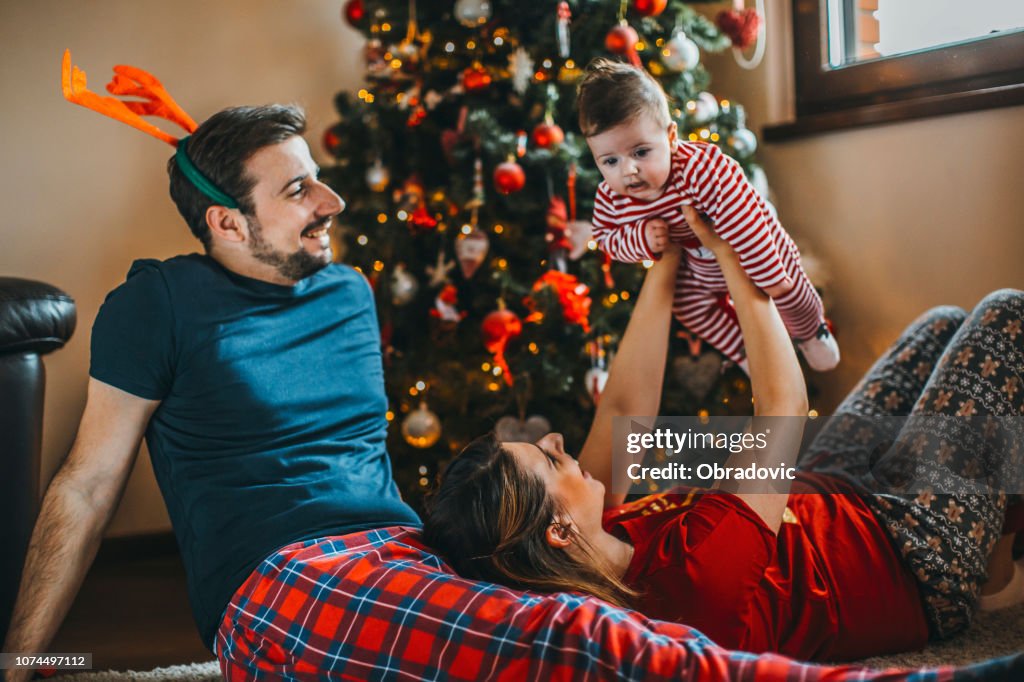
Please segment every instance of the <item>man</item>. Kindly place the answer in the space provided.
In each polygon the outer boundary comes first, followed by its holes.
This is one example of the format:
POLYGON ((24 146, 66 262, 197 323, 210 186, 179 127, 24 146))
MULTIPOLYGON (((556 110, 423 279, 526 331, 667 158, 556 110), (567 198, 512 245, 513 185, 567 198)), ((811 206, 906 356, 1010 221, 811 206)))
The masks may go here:
MULTIPOLYGON (((418 540, 419 519, 398 497, 385 450, 385 401, 378 331, 369 284, 349 267, 332 264, 327 231, 344 202, 319 180, 302 135, 302 113, 285 106, 228 109, 209 119, 188 138, 187 159, 171 159, 171 195, 206 254, 134 263, 127 280, 107 298, 94 324, 87 403, 73 450, 49 486, 29 549, 20 592, 4 652, 44 652, 64 617, 118 503, 144 435, 183 556, 197 628, 218 656, 227 679, 535 679, 592 677, 650 679, 844 679, 849 671, 835 668, 804 667, 777 656, 754 657, 721 650, 698 632, 679 624, 652 621, 592 598, 566 594, 537 596, 458 578, 418 540)), ((668 310, 672 301, 673 263, 654 266, 634 316, 668 310)), ((6 671, 8 680, 26 680, 29 670, 6 671)), ((667 338, 668 312, 656 314, 667 338)))
POLYGON ((187 179, 173 159, 169 166, 171 196, 207 254, 134 263, 126 281, 105 301, 94 326, 87 403, 74 447, 47 492, 27 558, 22 587, 5 651, 40 650, 52 638, 83 578, 119 500, 145 432, 158 480, 183 554, 195 619, 208 646, 232 592, 273 549, 307 537, 342 533, 383 525, 419 525, 417 515, 402 501, 393 482, 385 447, 387 409, 372 293, 365 279, 349 267, 333 265, 328 230, 345 203, 316 177, 318 170, 301 135, 306 125, 301 111, 287 106, 229 109, 214 116, 188 139, 188 156, 214 183, 239 201, 237 210, 216 204, 187 179))

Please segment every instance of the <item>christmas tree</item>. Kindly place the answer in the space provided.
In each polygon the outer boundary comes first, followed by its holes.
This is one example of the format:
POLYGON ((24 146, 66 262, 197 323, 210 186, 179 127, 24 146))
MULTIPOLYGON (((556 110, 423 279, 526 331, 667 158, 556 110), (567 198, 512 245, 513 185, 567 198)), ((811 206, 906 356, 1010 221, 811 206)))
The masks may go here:
MULTIPOLYGON (((348 203, 336 249, 339 258, 364 272, 375 290, 382 333, 390 421, 389 448, 402 494, 415 505, 443 465, 472 438, 494 428, 502 440, 533 440, 553 429, 564 434, 568 452, 578 452, 645 271, 643 265, 609 263, 590 238, 590 213, 599 175, 576 124, 575 89, 587 62, 598 57, 620 58, 648 70, 664 86, 683 139, 713 142, 738 161, 762 195, 767 191, 763 170, 752 161, 758 140, 745 126, 743 108, 709 93, 709 75, 700 62, 701 51, 720 51, 733 44, 715 24, 690 4, 675 0, 596 0, 521 2, 517 0, 348 0, 342 15, 365 35, 366 84, 355 95, 344 91, 335 98, 340 120, 325 132, 322 144, 337 162, 322 174, 348 203)), ((661 413, 685 415, 748 414, 751 410, 749 383, 740 369, 723 367, 720 355, 676 326, 661 413)))

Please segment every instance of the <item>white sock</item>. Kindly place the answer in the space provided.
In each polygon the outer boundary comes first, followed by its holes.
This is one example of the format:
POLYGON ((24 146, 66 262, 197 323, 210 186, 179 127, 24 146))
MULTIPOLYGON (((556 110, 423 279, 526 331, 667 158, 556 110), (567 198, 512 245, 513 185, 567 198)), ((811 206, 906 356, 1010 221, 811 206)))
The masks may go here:
POLYGON ((811 368, 817 371, 827 371, 836 367, 840 359, 840 353, 838 345, 833 335, 824 329, 823 333, 809 339, 796 342, 797 347, 811 368))
POLYGON ((980 596, 979 605, 980 609, 988 611, 1001 609, 1024 604, 1024 558, 1014 563, 1014 572, 1008 584, 1001 590, 993 594, 980 596))

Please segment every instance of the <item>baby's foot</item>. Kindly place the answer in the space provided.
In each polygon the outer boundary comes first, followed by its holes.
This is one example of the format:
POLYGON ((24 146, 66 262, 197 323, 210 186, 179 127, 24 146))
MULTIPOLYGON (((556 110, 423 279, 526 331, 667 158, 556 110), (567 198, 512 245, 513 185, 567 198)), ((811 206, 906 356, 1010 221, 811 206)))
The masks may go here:
POLYGON ((840 359, 840 353, 837 342, 825 323, 822 322, 815 336, 809 339, 796 342, 797 347, 811 368, 817 371, 827 371, 835 368, 840 359))

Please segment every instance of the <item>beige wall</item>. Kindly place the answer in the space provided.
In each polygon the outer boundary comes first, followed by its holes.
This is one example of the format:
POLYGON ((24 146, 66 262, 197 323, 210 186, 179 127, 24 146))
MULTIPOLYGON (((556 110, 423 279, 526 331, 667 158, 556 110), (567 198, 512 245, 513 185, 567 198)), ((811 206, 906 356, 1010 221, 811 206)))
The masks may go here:
MULTIPOLYGON (((4 213, 0 231, 0 274, 37 279, 57 284, 77 299, 78 330, 66 348, 46 358, 48 377, 44 434, 43 480, 47 482, 70 447, 85 400, 90 329, 105 294, 122 281, 133 258, 162 258, 198 249, 167 195, 165 166, 171 147, 82 108, 63 102, 59 85, 61 51, 70 47, 76 63, 88 72, 91 89, 101 93, 115 63, 129 63, 153 72, 191 115, 199 121, 226 105, 294 101, 307 107, 314 156, 324 156, 318 144, 323 129, 334 120, 333 95, 360 82, 359 36, 341 20, 339 0, 238 0, 157 2, 153 0, 44 1, 16 2, 0 2, 0 91, 4 92, 0 134, 3 140, 0 200, 4 213)), ((143 450, 109 535, 119 535, 170 528, 152 473, 148 456, 143 450)))
MULTIPOLYGON (((836 371, 813 379, 822 392, 814 402, 823 413, 830 410, 911 319, 933 305, 952 304, 970 309, 986 292, 1003 287, 1024 288, 1024 107, 1011 107, 855 129, 762 146, 760 151, 781 219, 805 252, 814 252, 829 272, 830 315, 835 322, 844 360, 836 371)), ((738 68, 729 54, 707 57, 706 62, 713 74, 712 92, 747 105, 749 125, 759 134, 764 124, 787 121, 792 111, 789 2, 769 0, 768 49, 763 65, 751 72, 738 68)))

